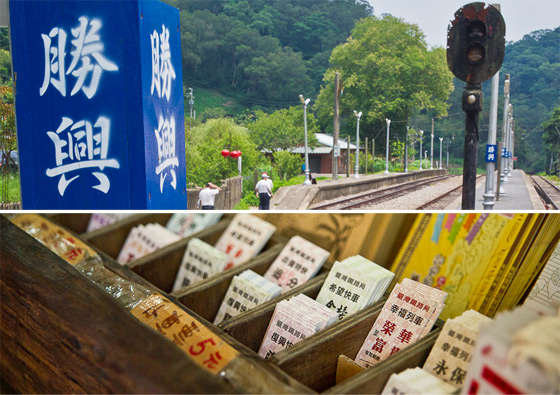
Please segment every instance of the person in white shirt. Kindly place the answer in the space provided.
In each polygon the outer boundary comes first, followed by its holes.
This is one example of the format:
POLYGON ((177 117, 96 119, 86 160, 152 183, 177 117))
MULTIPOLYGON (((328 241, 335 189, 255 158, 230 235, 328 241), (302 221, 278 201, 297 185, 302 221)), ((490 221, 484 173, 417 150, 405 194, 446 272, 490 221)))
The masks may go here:
POLYGON ((268 176, 266 172, 262 174, 262 179, 257 183, 255 187, 256 195, 259 196, 259 210, 269 210, 270 199, 272 195, 272 182, 268 180, 268 176))
POLYGON ((199 193, 199 198, 197 203, 197 207, 201 207, 202 210, 214 210, 215 200, 216 195, 221 191, 221 188, 217 186, 210 182, 208 182, 205 187, 199 193))

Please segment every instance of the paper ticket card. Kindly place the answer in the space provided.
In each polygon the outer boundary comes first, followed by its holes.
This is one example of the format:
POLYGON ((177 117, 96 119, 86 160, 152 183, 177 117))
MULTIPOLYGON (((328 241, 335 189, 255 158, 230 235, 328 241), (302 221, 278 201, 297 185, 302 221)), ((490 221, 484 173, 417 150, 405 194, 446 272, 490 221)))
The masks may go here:
POLYGON ((215 274, 222 272, 229 259, 229 258, 224 252, 201 240, 194 238, 188 242, 173 288, 173 291, 202 281, 215 274))
POLYGON ((330 254, 329 252, 298 236, 293 236, 280 253, 264 275, 265 278, 277 284, 282 287, 282 294, 304 283, 314 276, 325 262, 330 254))
POLYGON ((258 352, 261 357, 267 359, 276 353, 297 343, 329 325, 333 324, 337 319, 337 315, 329 309, 304 295, 300 294, 287 301, 281 301, 276 307, 265 336, 258 352))
POLYGON ((86 231, 86 232, 90 232, 104 227, 112 224, 131 215, 126 213, 93 213, 90 218, 86 231))
POLYGON ((197 364, 213 374, 218 374, 232 360, 240 353, 217 335, 212 332, 193 317, 173 303, 156 292, 134 307, 131 312, 137 319, 156 330, 161 334, 171 340, 197 364))
POLYGON ((234 276, 213 323, 217 325, 223 321, 236 316, 253 308, 281 294, 281 289, 278 285, 273 283, 256 273, 250 270, 246 270, 238 276, 234 276))
POLYGON ((140 258, 160 248, 179 240, 179 236, 170 231, 158 224, 146 224, 132 228, 117 258, 118 262, 123 265, 140 258))
POLYGON ((458 388, 462 388, 471 360, 480 325, 491 322, 491 319, 473 310, 469 310, 458 317, 447 320, 423 367, 423 369, 438 377, 445 382, 450 384, 458 388))
POLYGON ((224 233, 221 236, 215 246, 229 255, 230 260, 226 266, 226 270, 245 262, 258 254, 264 247, 276 230, 275 226, 257 217, 247 214, 237 214, 228 226, 224 233))
POLYGON ((222 218, 222 213, 174 213, 166 225, 168 229, 184 238, 203 230, 217 223, 222 218))
POLYGON ((424 370, 418 367, 407 369, 399 373, 393 373, 390 377, 381 394, 386 395, 426 394, 453 394, 456 392, 456 388, 442 381, 436 377, 431 375, 424 370))
POLYGON ((445 292, 436 289, 409 279, 403 279, 402 283, 396 285, 380 313, 356 357, 354 361, 365 367, 369 367, 387 358, 393 354, 405 348, 429 331, 432 327, 444 306, 443 302, 446 296, 445 292))
POLYGON ((343 319, 348 316, 370 305, 380 299, 386 290, 392 279, 394 274, 388 270, 361 256, 355 256, 346 259, 341 262, 335 262, 317 297, 317 301, 331 309, 338 314, 339 319, 343 319))

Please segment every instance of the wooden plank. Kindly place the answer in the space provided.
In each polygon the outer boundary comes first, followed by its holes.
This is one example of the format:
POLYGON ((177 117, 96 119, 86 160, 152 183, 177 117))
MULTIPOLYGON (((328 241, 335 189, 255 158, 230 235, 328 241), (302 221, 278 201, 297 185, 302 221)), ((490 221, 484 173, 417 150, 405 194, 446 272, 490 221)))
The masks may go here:
POLYGON ((441 326, 437 326, 427 335, 405 349, 398 352, 389 358, 341 383, 330 388, 324 392, 335 394, 346 393, 359 394, 357 393, 370 394, 378 394, 382 391, 390 376, 394 373, 398 373, 409 368, 418 367, 422 367, 441 331, 441 326))
POLYGON ((150 214, 137 214, 97 230, 81 235, 81 239, 99 248, 113 258, 117 257, 129 233, 132 228, 141 224, 158 223, 165 226, 172 214, 156 213, 150 214))
POLYGON ((172 343, 138 321, 110 296, 64 261, 23 231, 9 223, 5 217, 0 216, 2 258, 0 262, 0 294, 2 298, 0 328, 0 363, 3 379, 18 392, 105 393, 224 392, 231 392, 232 388, 225 382, 217 379, 193 363, 172 343))
POLYGON ((339 355, 343 354, 354 359, 386 301, 384 297, 380 301, 356 313, 305 339, 299 343, 272 356, 270 361, 277 365, 293 377, 316 391, 321 392, 336 384, 336 369, 339 355))
POLYGON ((220 327, 231 336, 255 352, 258 352, 277 303, 301 293, 313 299, 316 298, 328 274, 327 270, 299 287, 284 294, 281 299, 277 298, 267 302, 246 313, 233 318, 221 324, 220 327))
POLYGON ((360 365, 353 360, 349 358, 344 355, 339 355, 337 364, 336 377, 336 384, 346 380, 365 370, 365 368, 360 365))

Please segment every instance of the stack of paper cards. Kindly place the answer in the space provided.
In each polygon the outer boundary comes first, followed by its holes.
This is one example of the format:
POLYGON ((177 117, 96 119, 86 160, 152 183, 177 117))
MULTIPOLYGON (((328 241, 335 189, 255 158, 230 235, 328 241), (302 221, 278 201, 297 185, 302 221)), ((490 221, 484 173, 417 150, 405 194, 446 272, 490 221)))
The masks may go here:
POLYGON ((249 214, 237 214, 219 239, 215 246, 229 255, 230 259, 225 269, 229 269, 237 265, 245 262, 259 253, 274 233, 276 229, 274 225, 249 214))
POLYGON ((423 369, 436 376, 440 379, 458 388, 463 386, 466 375, 471 359, 479 329, 481 324, 491 322, 491 319, 473 310, 465 311, 461 316, 452 319, 448 319, 445 324, 423 367, 423 369))
POLYGON ((456 388, 431 375, 419 367, 409 369, 397 374, 396 373, 392 374, 382 392, 382 395, 394 395, 417 394, 453 394, 456 390, 456 388))
POLYGON ((140 225, 131 230, 118 256, 117 261, 123 265, 148 254, 156 250, 179 240, 180 237, 159 224, 155 223, 154 224, 140 225))
POLYGON ((226 254, 209 244, 199 239, 193 238, 188 243, 173 287, 173 291, 199 282, 215 274, 222 272, 229 259, 226 254))
POLYGON ((166 225, 167 228, 177 234, 184 238, 203 230, 217 223, 223 215, 220 213, 174 213, 166 225))
POLYGON ((215 326, 219 324, 223 321, 249 310, 281 294, 281 287, 269 281, 262 276, 250 270, 246 270, 237 276, 234 276, 214 321, 215 326))
POLYGON ((493 393, 506 394, 560 394, 560 312, 550 315, 536 311, 526 306, 521 306, 513 310, 500 313, 489 323, 481 326, 470 366, 467 373, 462 393, 481 394, 493 393))
POLYGON ((443 309, 447 293, 406 278, 400 283, 395 286, 355 359, 357 363, 365 367, 370 367, 411 344, 428 333, 443 309))
POLYGON ((293 236, 280 253, 264 275, 265 278, 277 284, 282 287, 282 293, 286 292, 306 282, 316 274, 327 259, 330 253, 299 236, 293 236))
POLYGON ((344 261, 335 263, 330 271, 328 276, 320 291, 316 300, 322 304, 337 312, 340 320, 362 309, 377 301, 382 297, 393 278, 395 274, 388 270, 361 256, 355 256, 345 259, 344 261))
POLYGON ((106 226, 114 223, 131 215, 127 213, 93 213, 90 218, 86 231, 86 232, 90 232, 102 228, 106 226))
POLYGON ((266 359, 285 348, 288 348, 305 338, 313 334, 337 321, 337 314, 329 309, 303 294, 300 294, 288 300, 279 302, 276 307, 265 336, 259 350, 259 355, 266 359))

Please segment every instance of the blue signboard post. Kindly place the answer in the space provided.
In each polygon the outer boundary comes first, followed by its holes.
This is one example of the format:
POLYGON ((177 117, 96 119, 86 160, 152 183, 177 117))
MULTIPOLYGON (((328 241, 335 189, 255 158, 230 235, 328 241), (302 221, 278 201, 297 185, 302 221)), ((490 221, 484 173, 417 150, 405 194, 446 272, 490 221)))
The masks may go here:
POLYGON ((486 144, 486 153, 485 158, 486 156, 486 162, 496 162, 497 158, 497 145, 486 144))
POLYGON ((24 209, 187 209, 186 185, 183 90, 178 10, 158 1, 150 0, 78 1, 28 1, 10 0, 10 16, 22 202, 24 209))

